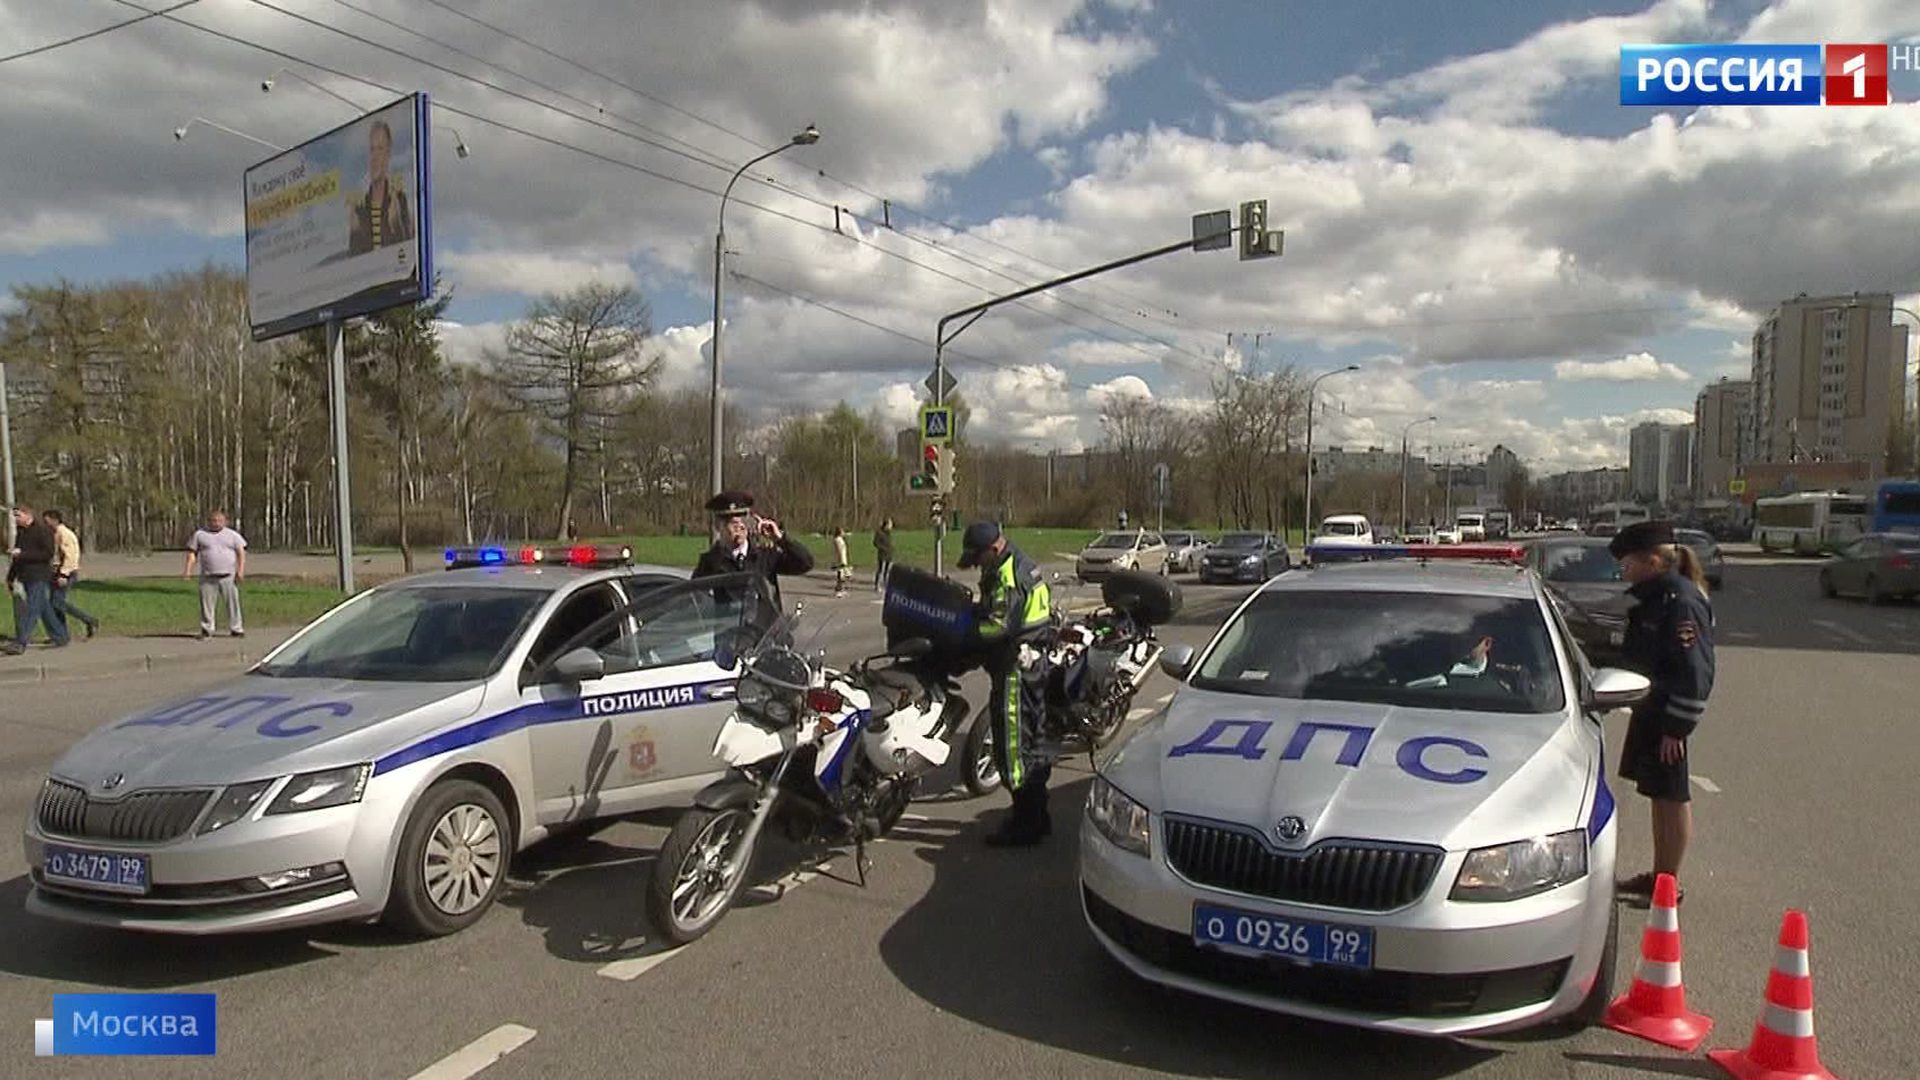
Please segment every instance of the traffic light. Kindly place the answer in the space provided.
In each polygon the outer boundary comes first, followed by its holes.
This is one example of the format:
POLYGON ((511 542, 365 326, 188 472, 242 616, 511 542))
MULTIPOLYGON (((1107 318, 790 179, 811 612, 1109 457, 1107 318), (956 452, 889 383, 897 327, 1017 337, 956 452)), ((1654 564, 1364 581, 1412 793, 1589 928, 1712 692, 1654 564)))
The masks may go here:
POLYGON ((923 446, 922 474, 924 479, 924 486, 927 490, 940 491, 940 481, 942 466, 942 449, 936 444, 929 443, 923 446))
POLYGON ((950 494, 954 492, 957 479, 957 455, 954 448, 948 447, 941 450, 938 468, 938 477, 936 490, 944 494, 950 494))
POLYGON ((1268 230, 1267 204, 1264 199, 1242 203, 1240 209, 1240 260, 1247 260, 1271 257, 1280 254, 1283 232, 1268 230))

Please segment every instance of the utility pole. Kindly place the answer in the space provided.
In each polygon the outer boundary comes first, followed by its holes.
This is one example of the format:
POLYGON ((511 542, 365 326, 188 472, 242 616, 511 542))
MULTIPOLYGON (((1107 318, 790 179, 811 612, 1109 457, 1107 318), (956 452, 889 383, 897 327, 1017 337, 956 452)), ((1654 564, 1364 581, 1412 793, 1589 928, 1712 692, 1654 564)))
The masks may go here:
POLYGON ((16 528, 12 512, 15 502, 15 494, 12 447, 6 384, 6 364, 0 361, 0 472, 4 472, 4 522, 5 548, 10 551, 14 546, 16 528))

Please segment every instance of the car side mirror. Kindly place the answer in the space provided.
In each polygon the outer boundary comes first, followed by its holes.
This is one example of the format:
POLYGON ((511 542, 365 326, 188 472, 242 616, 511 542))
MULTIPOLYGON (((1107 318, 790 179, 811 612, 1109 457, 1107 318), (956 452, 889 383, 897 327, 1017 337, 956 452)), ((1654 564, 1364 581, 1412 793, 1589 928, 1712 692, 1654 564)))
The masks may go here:
POLYGON ((1191 646, 1181 645, 1168 650, 1162 657, 1161 666, 1166 673, 1177 680, 1184 681, 1190 673, 1196 652, 1191 646))
POLYGON ((554 663, 553 670, 562 679, 568 682, 579 683, 602 678, 605 674, 605 662, 603 656, 591 649, 583 647, 571 650, 559 657, 554 663))
POLYGON ((917 637, 904 640, 889 650, 890 655, 895 658, 912 660, 924 657, 931 653, 933 647, 930 639, 923 637, 917 637))
POLYGON ((1645 675, 1616 668, 1603 668, 1594 672, 1589 681, 1586 704, 1592 709, 1607 710, 1632 706, 1645 698, 1651 690, 1651 682, 1645 675))

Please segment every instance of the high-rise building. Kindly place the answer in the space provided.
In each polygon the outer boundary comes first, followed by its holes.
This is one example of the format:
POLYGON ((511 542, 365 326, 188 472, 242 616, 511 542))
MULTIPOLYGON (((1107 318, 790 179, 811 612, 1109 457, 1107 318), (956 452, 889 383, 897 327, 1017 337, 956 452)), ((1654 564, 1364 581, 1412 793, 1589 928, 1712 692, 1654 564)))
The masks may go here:
POLYGON ((1641 500, 1670 506, 1689 493, 1692 452, 1693 425, 1647 422, 1636 426, 1630 434, 1629 457, 1630 485, 1632 494, 1641 500))
POLYGON ((1753 383, 1746 380, 1723 379, 1702 389, 1696 398, 1694 413, 1694 441, 1693 464, 1690 486, 1697 496, 1704 499, 1726 498, 1729 494, 1729 481, 1738 476, 1747 459, 1753 383))
POLYGON ((1521 463, 1518 455, 1503 445, 1496 445, 1489 453, 1485 462, 1486 476, 1486 483, 1496 504, 1504 501, 1507 481, 1521 469, 1521 463))
POLYGON ((1858 460, 1868 462, 1870 476, 1884 475, 1886 445, 1890 424, 1906 395, 1906 327, 1893 325, 1891 293, 1859 294, 1813 298, 1802 294, 1779 305, 1754 333, 1752 350, 1753 440, 1749 460, 1775 462, 1858 460))

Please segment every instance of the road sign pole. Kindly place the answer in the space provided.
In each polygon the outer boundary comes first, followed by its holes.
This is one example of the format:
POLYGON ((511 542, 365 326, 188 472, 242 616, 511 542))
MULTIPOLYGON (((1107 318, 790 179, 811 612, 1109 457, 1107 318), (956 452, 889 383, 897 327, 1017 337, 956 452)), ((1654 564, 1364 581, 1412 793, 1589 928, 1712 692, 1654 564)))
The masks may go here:
MULTIPOLYGON (((946 531, 946 515, 944 511, 944 500, 936 496, 934 503, 936 514, 934 526, 934 560, 933 573, 938 577, 945 567, 944 554, 944 539, 946 531)), ((937 406, 943 406, 945 402, 946 375, 943 350, 944 343, 937 334, 935 356, 933 402, 937 406)))
POLYGON ((12 513, 15 502, 14 476, 10 425, 7 402, 6 379, 6 364, 0 361, 0 474, 4 474, 4 491, 5 507, 0 509, 0 516, 4 516, 5 547, 9 550, 13 549, 15 538, 15 524, 12 513))

